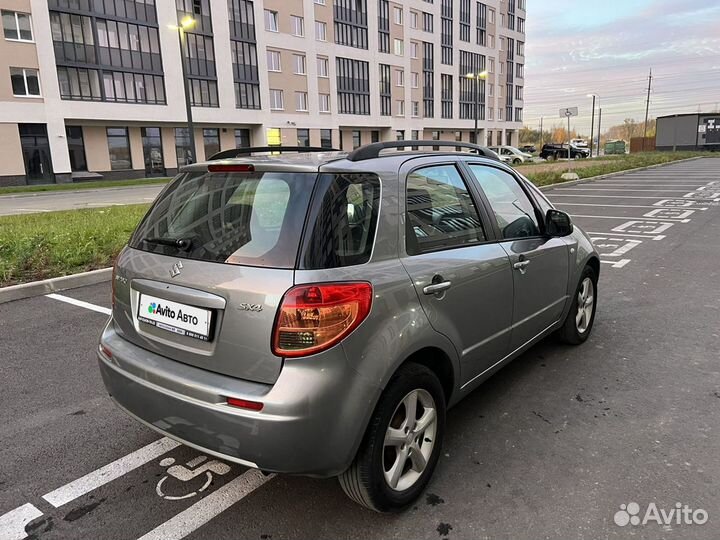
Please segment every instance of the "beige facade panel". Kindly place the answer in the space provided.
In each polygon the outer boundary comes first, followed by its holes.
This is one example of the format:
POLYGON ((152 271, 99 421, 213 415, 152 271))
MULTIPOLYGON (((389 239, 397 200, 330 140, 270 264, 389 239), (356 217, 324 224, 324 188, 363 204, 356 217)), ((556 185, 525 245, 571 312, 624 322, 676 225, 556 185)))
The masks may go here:
POLYGON ((91 126, 83 126, 83 134, 88 170, 91 171, 103 172, 111 170, 106 129, 105 127, 91 126))
POLYGON ((0 123, 0 148, 2 148, 2 168, 0 171, 0 175, 25 175, 25 169, 18 128, 17 124, 8 124, 0 123))
POLYGON ((175 132, 174 128, 168 127, 161 127, 161 137, 163 152, 164 167, 168 169, 173 169, 177 167, 177 158, 175 142, 175 132))

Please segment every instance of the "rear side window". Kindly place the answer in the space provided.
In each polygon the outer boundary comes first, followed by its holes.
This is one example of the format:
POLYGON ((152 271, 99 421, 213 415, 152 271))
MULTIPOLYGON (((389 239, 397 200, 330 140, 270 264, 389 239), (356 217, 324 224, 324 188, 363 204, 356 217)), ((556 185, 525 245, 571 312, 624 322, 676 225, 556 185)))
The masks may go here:
POLYGON ((486 237, 475 205, 465 183, 454 165, 441 165, 418 169, 408 174, 406 201, 407 211, 406 228, 406 247, 409 255, 452 248, 485 241, 486 237))
POLYGON ((380 203, 380 181, 375 174, 321 174, 318 180, 312 213, 309 218, 300 267, 304 269, 321 269, 363 264, 369 261, 374 242, 380 203))
POLYGON ((130 245, 136 249, 175 257, 234 264, 280 268, 293 268, 297 257, 301 233, 313 187, 317 177, 316 173, 217 173, 186 173, 181 175, 161 194, 132 237, 130 245))

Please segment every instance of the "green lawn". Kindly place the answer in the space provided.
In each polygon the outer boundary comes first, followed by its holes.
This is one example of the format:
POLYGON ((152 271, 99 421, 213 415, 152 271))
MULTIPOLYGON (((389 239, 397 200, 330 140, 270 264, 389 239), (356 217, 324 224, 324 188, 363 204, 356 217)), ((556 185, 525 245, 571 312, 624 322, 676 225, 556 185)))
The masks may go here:
POLYGON ((0 187, 0 195, 25 193, 74 190, 104 188, 147 185, 167 183, 171 178, 162 177, 161 178, 118 180, 114 181, 110 180, 92 181, 66 184, 49 184, 26 186, 18 186, 0 187))
MULTIPOLYGON (((580 166, 572 170, 581 178, 587 178, 620 171, 664 163, 701 156, 706 157, 715 157, 716 154, 705 152, 649 152, 644 153, 621 155, 612 155, 595 158, 591 160, 575 160, 580 166)), ((518 170, 534 183, 539 186, 549 185, 562 182, 561 175, 567 171, 567 162, 552 163, 553 170, 531 171, 532 168, 544 168, 545 164, 530 164, 518 166, 518 170)))
POLYGON ((87 209, 0 217, 0 286, 5 286, 75 273, 110 266, 147 209, 149 205, 130 205, 95 209, 87 209))

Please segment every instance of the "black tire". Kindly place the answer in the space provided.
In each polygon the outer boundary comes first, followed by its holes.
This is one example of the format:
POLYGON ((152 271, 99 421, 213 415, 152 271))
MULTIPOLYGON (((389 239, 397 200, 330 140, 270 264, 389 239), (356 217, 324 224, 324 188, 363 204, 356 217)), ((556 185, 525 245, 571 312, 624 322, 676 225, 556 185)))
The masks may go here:
POLYGON ((512 160, 513 165, 518 165, 523 162, 521 161, 523 160, 518 159, 520 158, 516 158, 512 160))
POLYGON ((558 337, 565 343, 575 345, 583 344, 591 334, 597 308, 597 276, 595 270, 590 266, 586 266, 581 275, 573 297, 572 304, 563 325, 558 332, 558 337), (575 319, 578 314, 579 297, 586 277, 591 280, 593 288, 592 294, 593 298, 592 312, 586 327, 581 332, 575 319))
POLYGON ((445 410, 446 406, 444 392, 436 375, 426 367, 415 363, 409 363, 404 365, 395 373, 382 394, 371 419, 356 457, 349 469, 338 477, 341 487, 350 498, 359 504, 377 512, 399 512, 414 502, 425 489, 432 475, 440 455, 445 429, 445 410), (434 399, 436 414, 434 444, 424 469, 413 485, 403 491, 396 491, 391 488, 384 476, 385 434, 404 398, 414 390, 425 390, 434 399))

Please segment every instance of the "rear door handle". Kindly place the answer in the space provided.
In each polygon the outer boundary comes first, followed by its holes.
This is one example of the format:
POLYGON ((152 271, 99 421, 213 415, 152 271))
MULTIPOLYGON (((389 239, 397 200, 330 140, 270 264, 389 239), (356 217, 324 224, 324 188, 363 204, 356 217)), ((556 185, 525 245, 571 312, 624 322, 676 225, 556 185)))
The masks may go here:
POLYGON ((439 293, 444 291, 450 288, 453 282, 449 281, 442 281, 444 282, 434 283, 423 288, 423 293, 426 295, 430 295, 439 293))

